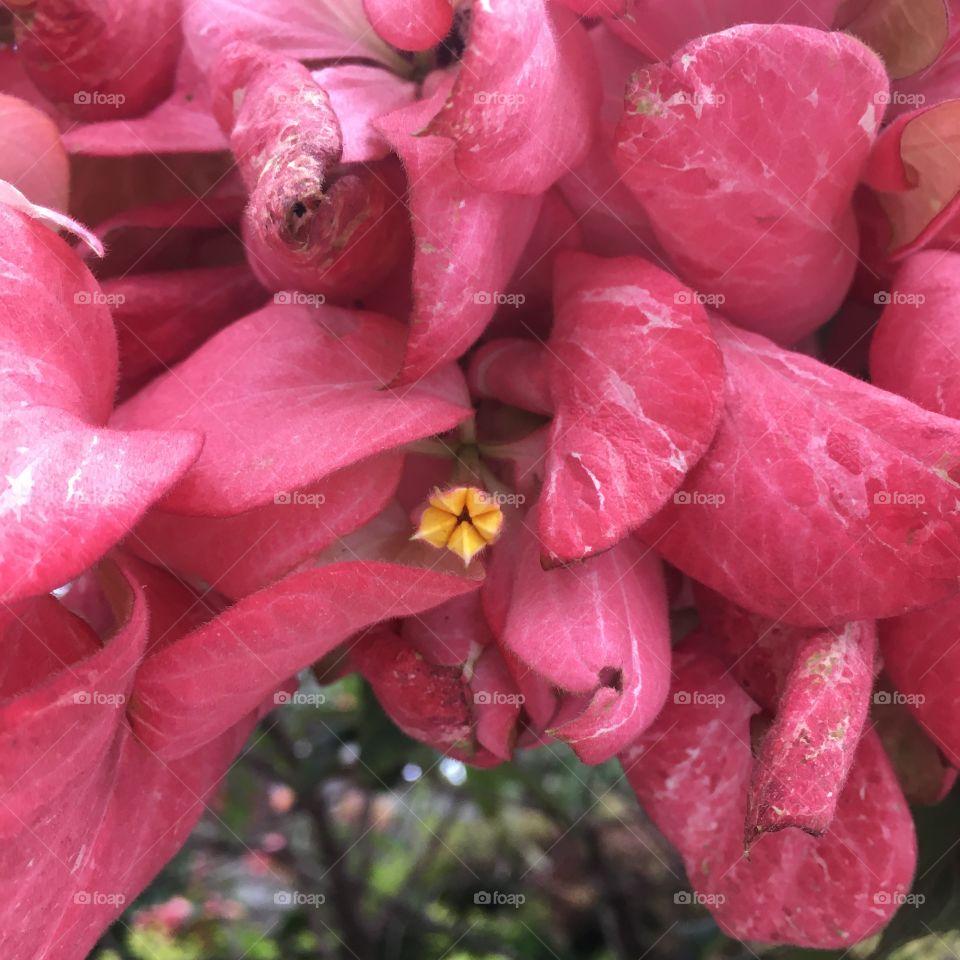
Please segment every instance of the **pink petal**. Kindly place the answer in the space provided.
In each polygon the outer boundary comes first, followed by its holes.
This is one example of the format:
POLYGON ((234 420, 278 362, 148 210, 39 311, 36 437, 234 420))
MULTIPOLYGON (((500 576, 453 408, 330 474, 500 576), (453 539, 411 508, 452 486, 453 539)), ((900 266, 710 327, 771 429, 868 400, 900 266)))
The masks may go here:
POLYGON ((960 767, 960 693, 954 683, 945 681, 960 664, 960 646, 957 627, 960 604, 955 596, 939 603, 881 623, 880 628, 881 649, 886 670, 905 704, 916 718, 926 734, 939 746, 951 764, 960 767))
POLYGON ((909 695, 895 690, 881 679, 881 688, 874 694, 871 720, 893 765, 906 797, 910 804, 935 805, 943 800, 956 782, 958 773, 906 704, 909 695))
POLYGON ((337 539, 363 525, 384 508, 396 489, 403 457, 396 453, 386 453, 344 468, 303 489, 277 492, 274 502, 232 516, 211 518, 179 515, 158 510, 151 511, 132 534, 127 547, 152 563, 159 563, 186 578, 204 582, 231 599, 238 599, 275 581, 312 554, 320 552, 337 539))
POLYGON ((604 260, 584 254, 565 254, 557 261, 556 282, 558 308, 547 352, 555 414, 550 430, 539 532, 545 553, 552 560, 567 562, 607 549, 646 521, 664 504, 707 449, 720 421, 724 383, 723 364, 704 311, 690 290, 662 270, 639 258, 604 260))
POLYGON ((8 837, 43 821, 43 816, 76 781, 89 775, 88 760, 99 761, 121 727, 135 669, 146 643, 145 607, 134 607, 129 621, 103 647, 80 620, 49 598, 38 597, 20 606, 13 619, 3 627, 3 644, 25 651, 27 636, 32 646, 45 646, 49 653, 27 653, 27 662, 17 667, 18 676, 5 675, 0 706, 3 733, 0 737, 0 774, 7 786, 0 812, 0 835, 8 837))
POLYGON ((192 53, 202 69, 209 69, 223 48, 236 39, 254 42, 298 60, 334 60, 343 58, 372 59, 402 74, 408 67, 400 54, 379 38, 367 19, 360 0, 260 0, 255 4, 236 5, 235 0, 192 0, 184 8, 184 33, 192 53))
POLYGON ((102 156, 130 156, 143 154, 198 153, 226 151, 230 145, 211 112, 204 78, 186 50, 180 58, 173 90, 167 98, 142 115, 117 119, 115 112, 109 111, 96 122, 72 126, 64 133, 63 142, 71 154, 102 156))
POLYGON ((639 70, 628 89, 624 116, 618 131, 617 162, 627 184, 643 202, 659 240, 679 275, 692 287, 712 298, 732 320, 784 343, 794 343, 826 321, 843 300, 856 267, 857 233, 850 200, 882 116, 888 85, 881 61, 867 48, 847 35, 781 25, 745 25, 690 43, 669 62, 639 70), (762 77, 765 90, 762 107, 756 96, 756 77, 762 77))
POLYGON ((568 11, 558 8, 549 9, 545 0, 502 0, 495 5, 477 4, 472 8, 469 40, 451 95, 426 132, 450 138, 456 142, 456 164, 462 175, 479 189, 529 194, 541 194, 557 179, 583 159, 589 147, 600 96, 593 58, 586 32, 568 11))
POLYGON ((200 437, 182 432, 126 434, 101 428, 112 406, 117 359, 113 326, 99 287, 73 251, 49 230, 2 205, 0 213, 9 276, 1 298, 0 351, 7 357, 8 371, 0 387, 0 475, 4 478, 0 491, 0 564, 4 585, 0 595, 5 601, 51 590, 80 573, 113 545, 186 470, 199 453, 200 437))
POLYGON ((383 389, 398 366, 403 337, 402 325, 377 315, 330 307, 272 304, 220 332, 174 370, 154 381, 116 412, 115 424, 132 428, 172 425, 197 428, 205 433, 204 449, 195 467, 163 503, 163 510, 223 518, 274 501, 277 494, 306 488, 342 468, 374 454, 456 426, 468 413, 465 386, 460 372, 450 365, 408 388, 383 389))
POLYGON ((879 387, 899 394, 927 409, 955 418, 960 417, 960 378, 955 359, 960 349, 960 280, 957 276, 960 255, 941 251, 922 251, 908 258, 901 266, 891 290, 880 298, 887 300, 870 346, 870 371, 873 382, 879 387))
MULTIPOLYGON (((205 750, 177 763, 162 762, 131 735, 125 713, 138 660, 147 642, 148 624, 183 620, 185 595, 171 592, 163 574, 140 565, 125 566, 123 578, 107 567, 105 582, 122 622, 103 648, 93 637, 95 652, 90 652, 89 630, 47 597, 20 608, 34 648, 41 637, 67 661, 48 672, 41 656, 32 657, 33 681, 29 690, 10 690, 0 709, 16 721, 17 742, 3 744, 4 783, 16 785, 6 794, 0 827, 5 839, 0 850, 0 912, 6 955, 17 960, 41 954, 67 958, 85 956, 103 932, 182 844, 202 810, 204 801, 248 735, 253 720, 248 719, 205 750)), ((16 642, 16 626, 3 637, 16 642)))
MULTIPOLYGON (((589 696, 590 700, 580 715, 550 732, 569 743, 585 763, 597 763, 610 758, 645 729, 660 710, 669 685, 670 655, 665 586, 659 559, 634 540, 627 540, 582 566, 543 571, 539 562, 539 544, 526 523, 493 551, 492 568, 507 565, 513 584, 503 628, 497 630, 498 614, 489 617, 503 647, 544 678, 565 691, 589 696)), ((496 579, 484 593, 485 604, 492 602, 496 579)))
POLYGON ((745 835, 748 843, 754 842, 760 833, 795 827, 822 837, 834 819, 837 803, 850 771, 864 727, 873 681, 873 664, 877 635, 873 624, 862 622, 833 630, 813 633, 797 646, 783 689, 777 703, 775 717, 759 748, 750 791, 745 835))
POLYGON ((541 200, 478 190, 461 176, 453 162, 454 147, 444 138, 420 133, 439 100, 422 101, 381 119, 377 125, 402 160, 407 173, 410 193, 409 199, 415 243, 413 274, 414 307, 410 322, 410 334, 400 381, 408 383, 467 350, 488 324, 509 283, 536 222, 541 200))
POLYGON ((948 4, 943 0, 872 0, 857 17, 845 25, 846 31, 857 37, 882 56, 889 76, 894 80, 917 74, 935 62, 945 48, 949 35, 948 4))
POLYGON ((138 675, 132 712, 135 731, 145 744, 164 758, 182 757, 219 736, 269 696, 288 677, 330 652, 354 633, 383 620, 415 614, 477 587, 475 579, 426 567, 353 559, 305 570, 249 596, 210 622, 160 651, 146 662, 138 675))
POLYGON ((32 81, 59 109, 80 119, 93 120, 139 115, 159 103, 170 91, 182 42, 180 28, 181 4, 175 0, 36 0, 15 19, 17 46, 32 81))
POLYGON ((960 568, 960 519, 955 502, 956 481, 949 475, 960 451, 960 425, 801 355, 782 350, 763 338, 719 323, 714 327, 727 369, 726 411, 711 449, 689 475, 671 503, 647 525, 643 534, 674 566, 747 608, 789 623, 818 626, 896 615, 952 593, 960 568))
POLYGON ((553 401, 550 393, 547 364, 548 353, 544 346, 532 340, 510 339, 498 339, 486 344, 472 355, 469 368, 469 380, 471 391, 477 398, 493 398, 503 403, 548 416, 553 414, 553 401))
POLYGON ((325 91, 338 120, 342 134, 343 150, 341 159, 343 163, 368 163, 384 159, 390 153, 390 146, 376 128, 375 121, 389 113, 405 106, 416 98, 416 85, 378 67, 347 64, 322 69, 313 73, 313 78, 325 91))
POLYGON ((364 12, 379 36, 388 43, 402 50, 413 51, 426 50, 442 42, 453 26, 453 9, 451 0, 421 0, 413 5, 406 0, 363 0, 364 12))
POLYGON ((723 3, 700 3, 693 0, 626 0, 627 14, 607 21, 611 29, 642 52, 648 59, 656 61, 666 60, 680 47, 696 38, 742 24, 794 24, 826 30, 831 30, 837 9, 842 6, 842 0, 808 0, 801 4, 786 0, 727 0, 723 3))
POLYGON ((819 837, 831 825, 862 734, 873 683, 877 631, 873 622, 858 622, 827 630, 792 627, 755 615, 704 589, 697 589, 697 606, 703 624, 713 640, 715 654, 726 662, 732 675, 773 720, 754 750, 756 761, 750 789, 745 835, 747 847, 758 839, 758 834, 795 826, 819 837))
POLYGON ((875 197, 890 227, 886 253, 891 259, 898 259, 934 242, 947 247, 946 234, 956 232, 955 217, 960 201, 960 177, 956 171, 954 150, 951 142, 960 112, 960 101, 948 100, 901 115, 883 131, 872 152, 864 172, 864 182, 875 191, 875 197))
POLYGON ((753 762, 750 746, 750 718, 758 708, 710 654, 708 638, 702 637, 687 641, 674 658, 674 695, 650 729, 622 755, 625 772, 643 808, 682 855, 689 880, 724 932, 739 939, 821 948, 847 947, 873 934, 887 922, 910 887, 917 854, 911 815, 877 737, 870 731, 863 739, 830 831, 820 839, 794 829, 761 837, 745 857, 743 829, 753 762))
POLYGON ((121 394, 127 396, 154 374, 182 359, 219 329, 249 312, 251 307, 265 302, 267 294, 244 265, 129 275, 104 282, 102 288, 108 302, 115 305, 112 312, 118 335, 122 379, 121 394))
POLYGON ((11 183, 37 205, 64 211, 68 206, 69 183, 68 160, 55 125, 45 113, 25 101, 6 94, 0 94, 0 116, 3 150, 0 160, 0 179, 11 183))

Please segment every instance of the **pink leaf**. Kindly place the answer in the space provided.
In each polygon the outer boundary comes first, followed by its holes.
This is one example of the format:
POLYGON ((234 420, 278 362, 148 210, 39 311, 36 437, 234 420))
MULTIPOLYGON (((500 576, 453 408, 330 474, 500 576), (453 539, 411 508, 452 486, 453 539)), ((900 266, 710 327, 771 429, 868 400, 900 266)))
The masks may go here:
MULTIPOLYGON (((5 713, 4 728, 13 733, 6 721, 16 717, 17 741, 3 744, 4 782, 14 787, 6 793, 0 824, 4 839, 0 853, 0 915, 6 955, 16 960, 41 955, 69 958, 85 956, 105 930, 181 845, 203 809, 203 804, 253 726, 249 717, 203 751, 175 763, 162 762, 134 738, 126 721, 126 705, 139 659, 156 624, 190 621, 190 596, 159 571, 124 562, 123 578, 110 567, 103 572, 120 623, 102 648, 86 628, 50 598, 37 599, 19 610, 34 649, 42 639, 64 660, 53 665, 36 654, 20 664, 23 684, 28 668, 32 673, 29 689, 6 688, 0 709, 5 713)), ((17 643, 17 624, 2 638, 17 643)))
POLYGON ((910 886, 917 854, 911 815, 878 739, 871 731, 863 738, 830 831, 821 839, 793 829, 761 837, 745 857, 742 828, 747 812, 747 791, 753 767, 750 744, 750 719, 757 707, 709 652, 709 637, 687 640, 674 659, 674 696, 647 732, 621 755, 625 772, 643 808, 682 855, 689 880, 726 934, 741 939, 819 948, 846 947, 872 935, 888 921, 910 886))
POLYGON ((857 235, 851 200, 861 169, 881 120, 888 85, 881 61, 851 36, 783 25, 745 25, 692 42, 669 62, 639 70, 627 91, 625 113, 618 131, 617 162, 625 181, 644 204, 660 243, 681 277, 741 325, 765 333, 780 342, 792 344, 824 323, 843 301, 856 265, 857 235), (765 87, 762 104, 757 95, 757 82, 765 87))
POLYGON ((360 0, 260 0, 255 4, 236 5, 235 0, 192 0, 184 8, 184 34, 194 56, 202 69, 209 69, 224 47, 234 40, 254 42, 298 60, 334 60, 344 58, 372 59, 402 74, 408 65, 400 54, 377 36, 366 17, 360 0))
POLYGON ((960 454, 960 425, 801 355, 784 351, 762 337, 719 323, 714 327, 727 369, 726 411, 712 446, 665 509, 642 532, 673 565, 741 605, 787 623, 821 626, 896 615, 954 592, 960 565, 960 515, 955 504, 957 484, 951 473, 960 454))
POLYGON ((545 553, 551 560, 570 561, 607 549, 649 519, 675 490, 704 453, 717 428, 722 410, 723 364, 704 311, 690 290, 655 266, 637 257, 605 260, 584 254, 563 254, 556 267, 557 312, 547 353, 551 391, 555 412, 550 430, 539 532, 545 553))
POLYGON ((154 381, 117 411, 115 423, 125 427, 190 426, 205 432, 204 450, 192 471, 161 505, 167 511, 218 517, 229 516, 273 501, 278 493, 304 489, 345 466, 416 439, 451 429, 468 414, 465 386, 460 372, 449 365, 409 388, 383 389, 398 366, 404 331, 400 324, 377 315, 334 308, 273 304, 221 331, 172 372, 154 381))

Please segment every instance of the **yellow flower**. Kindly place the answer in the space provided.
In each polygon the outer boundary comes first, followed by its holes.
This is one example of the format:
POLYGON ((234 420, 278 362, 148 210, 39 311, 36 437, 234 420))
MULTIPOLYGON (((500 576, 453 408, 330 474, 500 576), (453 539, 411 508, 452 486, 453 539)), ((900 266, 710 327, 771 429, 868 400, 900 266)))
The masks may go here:
POLYGON ((419 527, 411 539, 422 540, 439 549, 446 548, 462 558, 466 566, 487 545, 494 542, 500 534, 503 521, 502 511, 491 494, 479 488, 462 486, 442 491, 435 491, 421 517, 419 527))

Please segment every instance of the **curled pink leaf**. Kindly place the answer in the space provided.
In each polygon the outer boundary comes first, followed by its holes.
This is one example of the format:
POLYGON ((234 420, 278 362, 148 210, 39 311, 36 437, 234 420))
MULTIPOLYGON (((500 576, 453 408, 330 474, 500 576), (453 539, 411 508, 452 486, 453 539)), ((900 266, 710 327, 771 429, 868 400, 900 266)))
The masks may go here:
POLYGON ((244 237, 251 266, 260 280, 271 290, 296 288, 337 298, 358 296, 385 277, 406 246, 406 214, 395 173, 391 176, 390 163, 379 167, 341 166, 344 139, 329 97, 300 63, 249 44, 237 43, 226 47, 211 72, 215 113, 229 140, 250 195, 244 218, 244 237))

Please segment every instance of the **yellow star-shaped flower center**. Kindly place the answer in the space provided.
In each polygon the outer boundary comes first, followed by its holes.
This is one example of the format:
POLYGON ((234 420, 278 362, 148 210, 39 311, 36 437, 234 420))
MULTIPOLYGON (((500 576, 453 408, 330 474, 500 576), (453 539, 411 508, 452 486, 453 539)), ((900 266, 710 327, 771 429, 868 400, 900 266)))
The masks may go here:
POLYGON ((412 539, 422 540, 439 549, 448 549, 463 559, 465 566, 486 546, 498 539, 503 523, 503 514, 494 497, 480 488, 463 486, 440 491, 435 491, 421 517, 419 526, 412 539))

